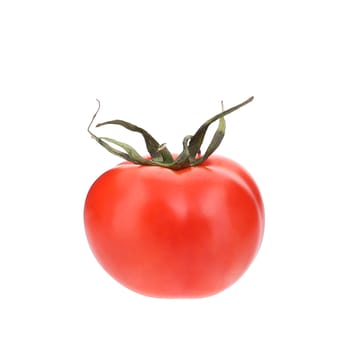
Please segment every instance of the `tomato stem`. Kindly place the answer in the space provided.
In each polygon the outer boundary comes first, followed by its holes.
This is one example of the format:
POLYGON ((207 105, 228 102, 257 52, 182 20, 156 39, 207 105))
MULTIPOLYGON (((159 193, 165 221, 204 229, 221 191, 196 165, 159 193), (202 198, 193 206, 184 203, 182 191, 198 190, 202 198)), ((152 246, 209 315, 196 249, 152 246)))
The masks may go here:
POLYGON ((218 147, 224 138, 226 125, 224 117, 252 101, 255 97, 251 97, 243 102, 224 111, 223 101, 221 100, 222 112, 209 119, 203 124, 199 128, 194 135, 188 135, 183 138, 183 150, 175 160, 167 148, 165 143, 161 144, 144 129, 128 122, 118 119, 97 124, 96 127, 100 127, 106 125, 119 125, 131 131, 139 133, 143 136, 147 149, 151 157, 151 160, 142 156, 131 146, 127 144, 108 137, 97 137, 90 129, 101 107, 99 100, 97 98, 98 107, 87 129, 89 133, 97 142, 111 153, 135 164, 159 166, 177 170, 192 166, 197 166, 206 160, 218 147), (220 121, 211 141, 203 155, 201 153, 201 148, 206 133, 211 124, 216 121, 220 121), (123 150, 120 150, 111 145, 117 146, 123 150))

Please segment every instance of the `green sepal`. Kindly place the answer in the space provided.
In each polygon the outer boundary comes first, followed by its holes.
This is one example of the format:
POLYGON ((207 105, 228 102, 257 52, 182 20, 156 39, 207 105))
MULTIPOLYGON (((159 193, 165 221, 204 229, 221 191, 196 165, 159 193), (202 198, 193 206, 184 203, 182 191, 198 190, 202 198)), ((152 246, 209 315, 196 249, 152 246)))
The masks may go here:
POLYGON ((226 125, 224 117, 252 101, 254 97, 250 97, 249 99, 227 110, 222 112, 211 118, 204 123, 200 127, 193 136, 189 135, 183 138, 183 149, 176 159, 173 159, 172 155, 165 145, 160 145, 153 136, 150 135, 147 131, 140 127, 125 121, 118 119, 97 124, 96 126, 99 127, 106 125, 119 125, 130 131, 140 133, 143 137, 148 151, 150 155, 151 159, 144 158, 131 146, 127 144, 108 137, 98 137, 89 130, 100 108, 100 101, 98 108, 91 121, 87 130, 98 143, 113 154, 133 163, 143 165, 159 166, 177 170, 201 164, 216 150, 223 140, 225 133, 226 125), (220 120, 216 131, 204 154, 201 156, 201 148, 207 131, 211 124, 218 120, 220 120), (119 146, 124 152, 110 145, 119 146))
POLYGON ((156 159, 164 162, 169 163, 173 161, 172 155, 166 147, 163 147, 160 151, 160 145, 146 130, 128 122, 121 120, 114 120, 105 122, 97 124, 96 127, 107 125, 118 125, 122 126, 131 131, 140 133, 143 137, 145 141, 146 147, 152 159, 156 159))

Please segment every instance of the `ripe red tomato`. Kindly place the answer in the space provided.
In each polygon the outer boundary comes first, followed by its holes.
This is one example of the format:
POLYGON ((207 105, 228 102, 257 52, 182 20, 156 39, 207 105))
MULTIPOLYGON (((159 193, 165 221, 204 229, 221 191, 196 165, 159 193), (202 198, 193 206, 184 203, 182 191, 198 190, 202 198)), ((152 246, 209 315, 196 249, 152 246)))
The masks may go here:
POLYGON ((97 137, 90 129, 98 111, 94 115, 88 129, 91 136, 102 146, 110 152, 123 158, 127 161, 108 171, 98 178, 89 190, 85 203, 84 214, 85 228, 88 240, 94 254, 99 262, 110 275, 127 287, 142 294, 157 297, 205 297, 219 292, 231 285, 244 273, 254 258, 261 244, 264 227, 264 208, 260 193, 253 179, 240 165, 226 158, 211 155, 221 143, 225 133, 225 123, 224 116, 231 113, 252 101, 253 97, 207 120, 194 134, 183 138, 183 150, 176 158, 170 153, 165 144, 160 144, 145 130, 135 125, 118 119, 98 124, 100 126, 111 124, 122 126, 131 131, 139 133, 143 136, 150 157, 142 157, 134 148, 127 144, 108 137, 97 137), (201 147, 208 128, 215 120, 220 123, 204 154, 201 154, 201 147))
POLYGON ((264 207, 258 187, 252 178, 240 165, 229 159, 213 155, 199 165, 178 170, 174 170, 157 166, 144 166, 125 162, 106 172, 97 179, 89 190, 85 203, 84 214, 85 229, 90 246, 97 260, 111 276, 130 289, 142 294, 155 297, 185 298, 210 296, 223 290, 238 280, 252 262, 261 244, 264 227, 264 207))

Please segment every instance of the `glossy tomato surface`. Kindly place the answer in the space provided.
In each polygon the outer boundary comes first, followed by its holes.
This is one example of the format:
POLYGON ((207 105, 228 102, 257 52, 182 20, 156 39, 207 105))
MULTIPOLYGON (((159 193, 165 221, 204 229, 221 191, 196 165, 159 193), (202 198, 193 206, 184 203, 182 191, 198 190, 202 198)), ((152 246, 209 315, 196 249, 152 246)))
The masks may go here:
POLYGON ((260 193, 253 179, 240 165, 226 158, 216 156, 212 156, 201 165, 176 171, 156 166, 142 166, 129 163, 123 163, 106 172, 97 179, 90 189, 85 202, 84 213, 85 227, 89 244, 97 260, 112 277, 128 288, 142 294, 155 297, 178 298, 189 298, 210 296, 223 290, 239 279, 254 259, 262 241, 264 226, 264 208, 260 193))

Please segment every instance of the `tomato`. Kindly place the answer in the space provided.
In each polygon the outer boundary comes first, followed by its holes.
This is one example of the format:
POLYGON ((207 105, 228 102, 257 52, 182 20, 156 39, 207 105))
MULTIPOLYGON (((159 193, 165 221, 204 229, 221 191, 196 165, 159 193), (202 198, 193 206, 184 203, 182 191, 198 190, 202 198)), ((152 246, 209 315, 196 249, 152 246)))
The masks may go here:
POLYGON ((92 137, 109 151, 128 160, 105 172, 93 183, 86 197, 84 209, 84 221, 87 238, 94 255, 106 271, 121 284, 134 291, 147 296, 167 298, 190 298, 205 297, 218 293, 230 286, 242 276, 256 256, 262 241, 264 228, 264 207, 259 189, 250 174, 236 162, 221 156, 210 155, 216 149, 224 136, 225 126, 223 116, 252 100, 250 99, 245 102, 208 120, 194 135, 185 137, 183 143, 183 152, 178 156, 173 156, 167 149, 164 144, 160 145, 144 130, 132 124, 118 120, 100 124, 118 124, 142 134, 152 157, 143 158, 130 146, 109 138, 99 138, 89 131, 92 137), (219 120, 219 126, 205 154, 201 157, 200 148, 207 128, 214 120, 219 120), (124 149, 127 153, 119 151, 111 147, 108 142, 124 149))
POLYGON ((109 274, 122 284, 135 291, 149 296, 160 297, 202 297, 211 295, 221 291, 235 282, 246 270, 254 258, 260 246, 264 227, 264 212, 262 200, 255 182, 241 166, 231 160, 213 155, 201 165, 176 171, 156 166, 141 166, 129 163, 122 164, 106 172, 95 181, 88 193, 85 204, 84 215, 87 238, 94 254, 100 263, 109 274))

